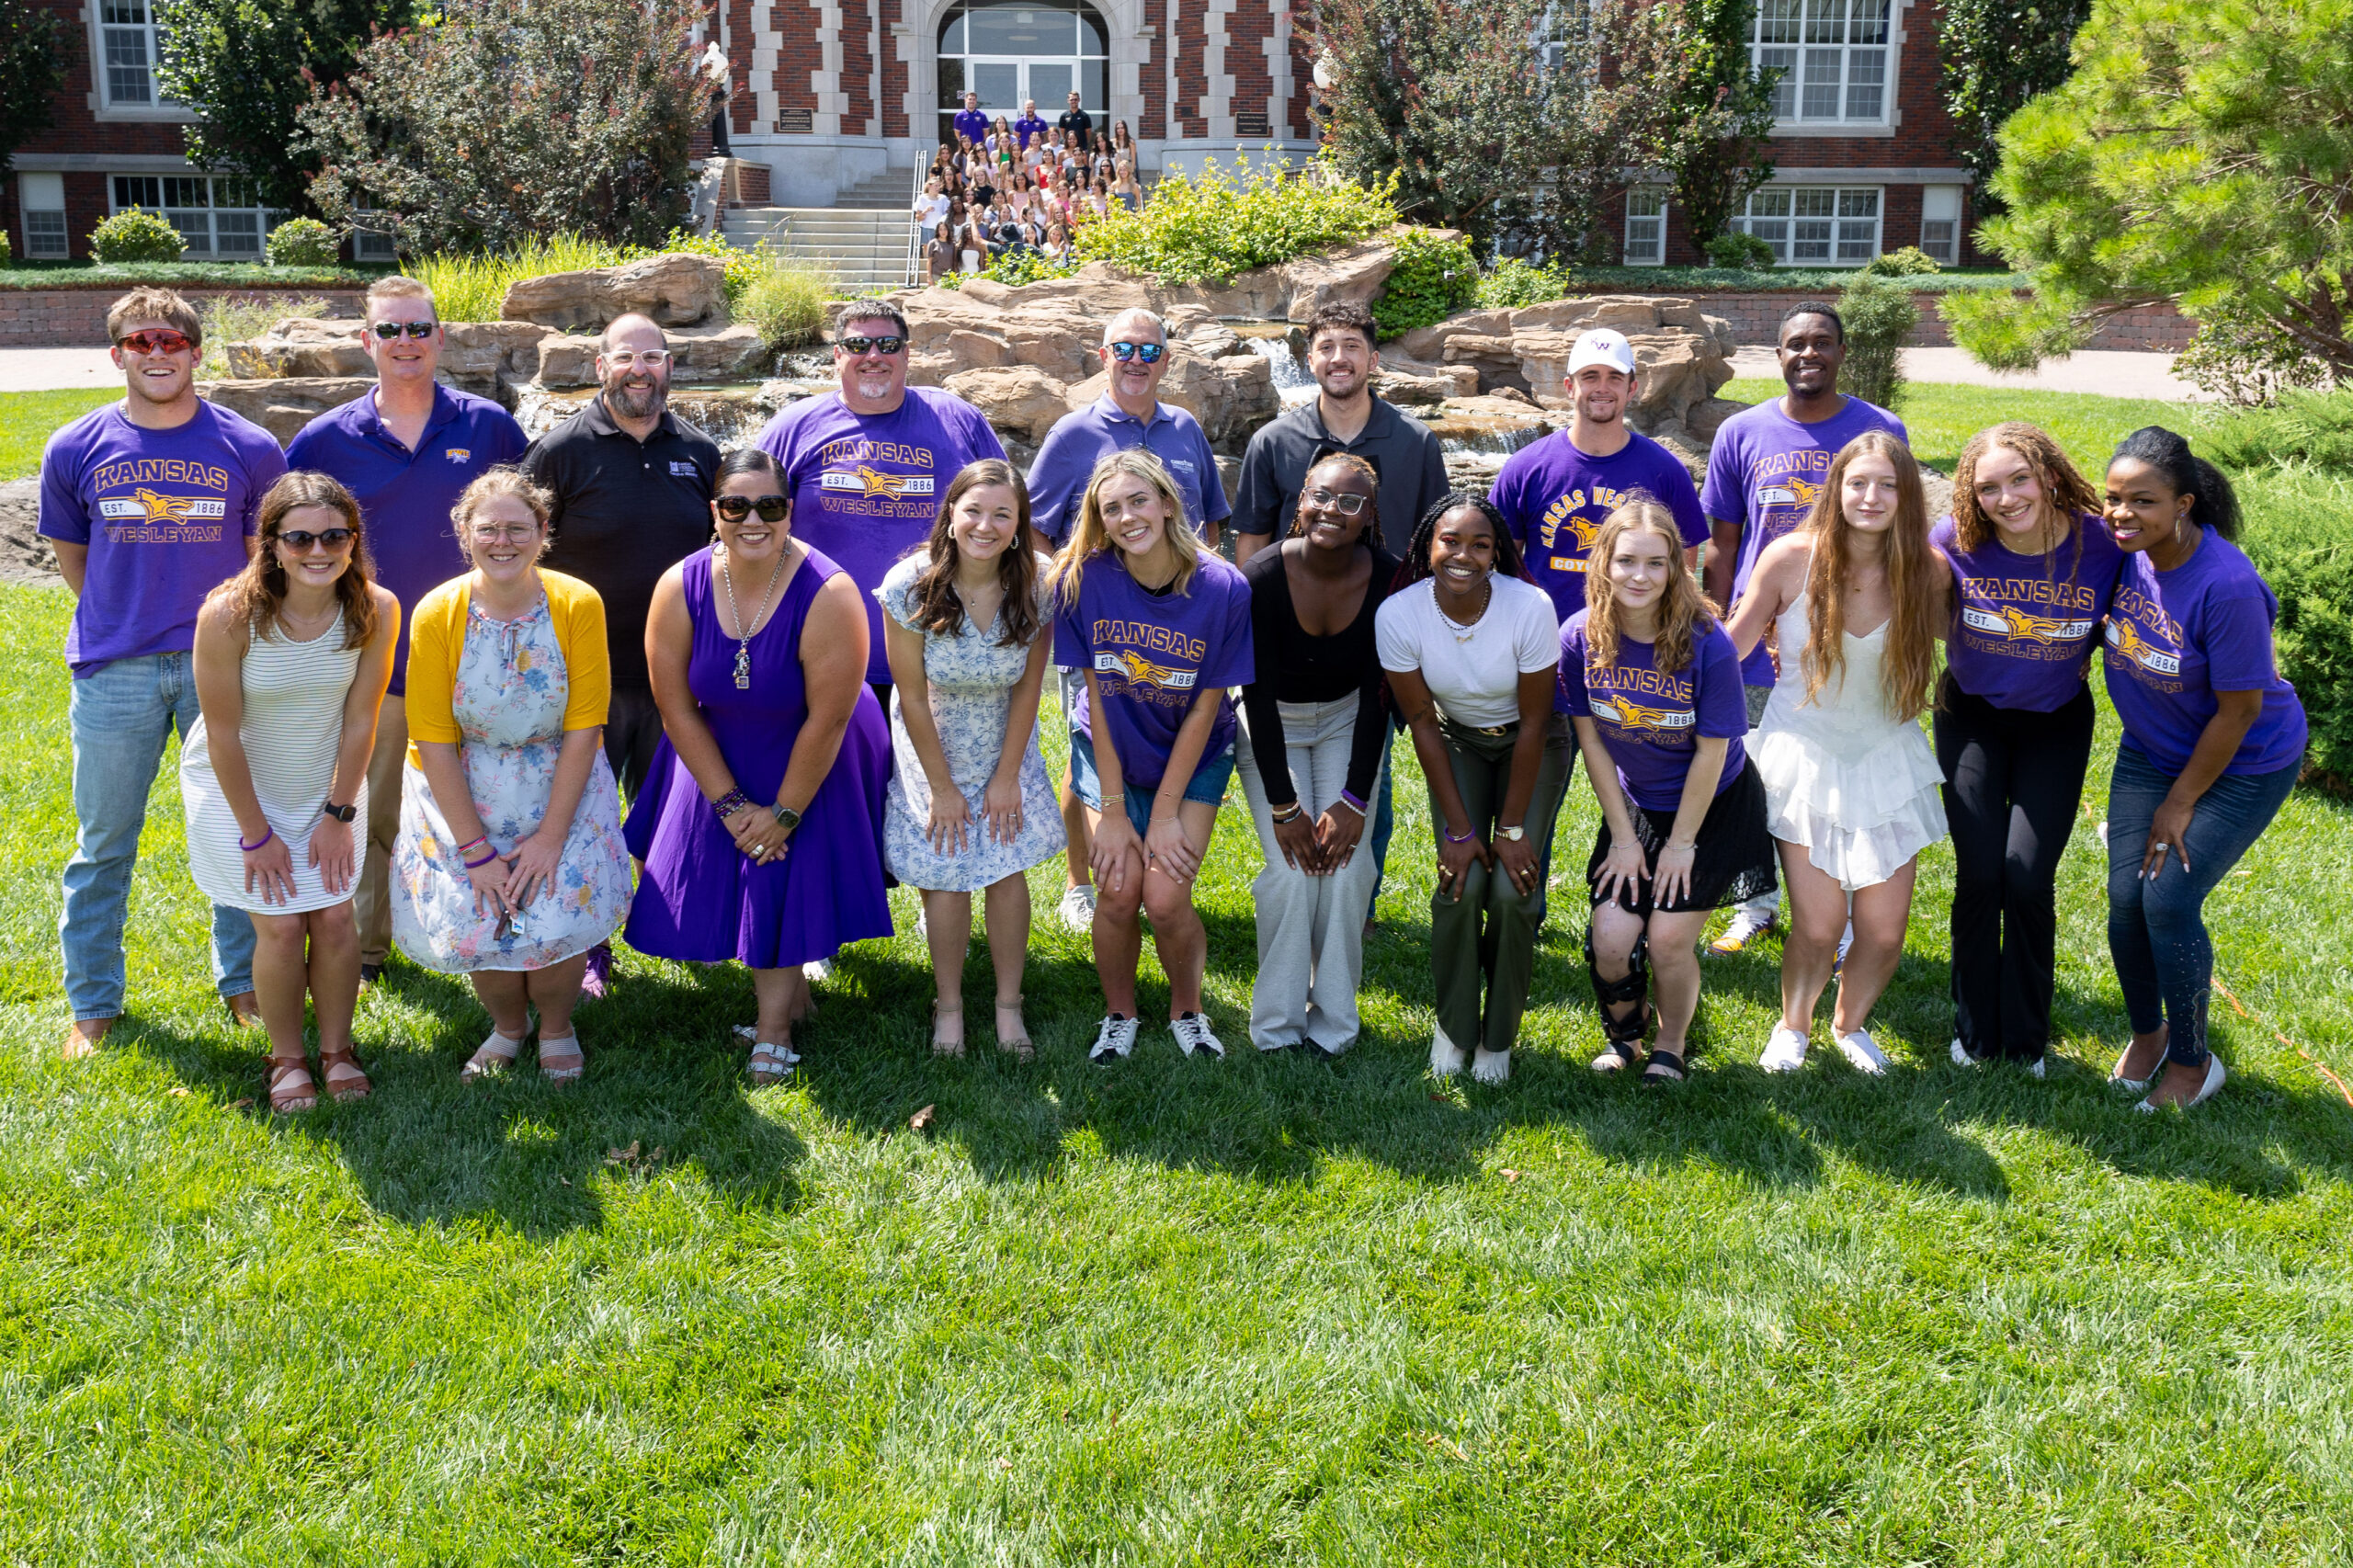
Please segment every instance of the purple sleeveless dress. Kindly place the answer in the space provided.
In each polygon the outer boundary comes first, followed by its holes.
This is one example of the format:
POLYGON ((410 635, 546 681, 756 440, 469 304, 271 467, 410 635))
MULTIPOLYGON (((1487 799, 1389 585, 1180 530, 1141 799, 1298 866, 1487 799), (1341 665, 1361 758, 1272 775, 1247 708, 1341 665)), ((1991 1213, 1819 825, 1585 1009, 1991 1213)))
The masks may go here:
MULTIPOLYGON (((644 864, 624 935, 631 947, 654 957, 698 962, 738 961, 760 969, 784 968, 830 957, 847 943, 893 934, 884 881, 884 791, 892 763, 889 726, 863 680, 836 761, 808 806, 781 861, 756 867, 741 852, 665 736, 624 827, 628 848, 644 864)), ((841 569, 813 549, 783 590, 781 603, 750 644, 750 687, 739 691, 733 678, 736 642, 725 635, 713 608, 713 560, 708 547, 683 562, 683 585, 693 631, 688 685, 741 790, 756 801, 773 801, 808 712, 800 649, 805 619, 820 588, 841 569)))

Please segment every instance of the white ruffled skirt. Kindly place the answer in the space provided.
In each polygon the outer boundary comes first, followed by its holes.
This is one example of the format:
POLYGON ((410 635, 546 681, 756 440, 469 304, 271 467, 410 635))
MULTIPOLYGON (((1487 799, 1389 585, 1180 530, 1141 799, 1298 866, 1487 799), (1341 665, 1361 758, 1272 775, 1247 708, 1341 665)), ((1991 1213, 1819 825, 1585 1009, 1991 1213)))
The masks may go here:
POLYGON ((1940 795, 1942 777, 1928 739, 1915 722, 1891 726, 1866 749, 1824 745, 1824 736, 1775 726, 1769 710, 1748 749, 1767 792, 1768 829, 1776 838, 1806 846, 1810 862, 1851 892, 1886 881, 1927 846, 1947 835, 1947 820, 1940 795))

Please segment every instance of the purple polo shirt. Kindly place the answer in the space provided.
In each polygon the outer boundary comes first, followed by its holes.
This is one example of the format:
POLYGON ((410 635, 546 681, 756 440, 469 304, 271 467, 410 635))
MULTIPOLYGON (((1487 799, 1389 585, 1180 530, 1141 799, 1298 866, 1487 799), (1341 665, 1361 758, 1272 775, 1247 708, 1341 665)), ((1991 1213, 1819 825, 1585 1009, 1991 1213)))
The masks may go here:
POLYGON ((324 472, 344 484, 360 504, 369 561, 376 579, 400 601, 404 610, 389 694, 404 695, 410 611, 426 592, 468 570, 450 519, 458 498, 471 483, 493 466, 517 462, 529 444, 519 426, 497 403, 437 383, 432 410, 415 450, 404 446, 383 426, 372 390, 315 418, 297 435, 286 452, 289 468, 324 472))
POLYGON ((1021 150, 1026 152, 1033 140, 1042 137, 1050 128, 1050 123, 1041 118, 1032 115, 1026 115, 1012 122, 1012 128, 1018 137, 1021 150))
POLYGON ((1196 418, 1183 409, 1158 403, 1149 424, 1123 412, 1107 392, 1091 404, 1059 420, 1040 448, 1028 476, 1033 525, 1057 547, 1065 541, 1076 521, 1094 466, 1105 456, 1122 449, 1145 449, 1161 460, 1182 493, 1186 518, 1198 533, 1208 524, 1221 523, 1232 514, 1212 449, 1196 418))
POLYGON ((988 115, 983 111, 976 109, 959 110, 953 118, 952 126, 957 132, 969 138, 976 147, 981 145, 989 130, 990 122, 988 115))

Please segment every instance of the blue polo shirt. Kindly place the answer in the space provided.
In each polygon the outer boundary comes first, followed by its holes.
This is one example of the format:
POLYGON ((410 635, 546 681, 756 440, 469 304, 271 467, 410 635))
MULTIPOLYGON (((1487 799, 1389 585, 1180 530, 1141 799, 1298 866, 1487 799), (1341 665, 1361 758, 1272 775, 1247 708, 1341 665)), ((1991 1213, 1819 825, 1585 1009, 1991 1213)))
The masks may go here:
POLYGON ((1021 150, 1026 152, 1032 142, 1042 137, 1050 127, 1048 120, 1034 115, 1025 115, 1012 122, 1012 129, 1019 138, 1021 150))
POLYGON ((415 450, 409 450, 382 426, 372 390, 313 419, 296 437, 286 451, 289 469, 321 472, 341 482, 361 505, 369 556, 376 579, 400 600, 404 612, 389 690, 392 695, 404 695, 410 611, 427 591, 468 570, 449 517, 457 499, 471 483, 492 466, 517 461, 529 444, 517 422, 495 402, 437 383, 433 408, 415 450))
POLYGON ((967 109, 956 112, 952 121, 953 129, 958 132, 970 138, 975 146, 981 145, 989 130, 989 117, 983 110, 967 109))
POLYGON ((1033 524, 1056 546, 1063 544, 1077 519, 1087 482, 1100 458, 1115 451, 1142 448, 1159 457, 1180 488, 1188 521, 1198 530, 1232 515, 1213 451, 1197 419, 1183 409, 1158 403, 1149 425, 1123 412, 1107 392, 1087 408, 1067 415, 1056 424, 1040 448, 1028 476, 1033 524))

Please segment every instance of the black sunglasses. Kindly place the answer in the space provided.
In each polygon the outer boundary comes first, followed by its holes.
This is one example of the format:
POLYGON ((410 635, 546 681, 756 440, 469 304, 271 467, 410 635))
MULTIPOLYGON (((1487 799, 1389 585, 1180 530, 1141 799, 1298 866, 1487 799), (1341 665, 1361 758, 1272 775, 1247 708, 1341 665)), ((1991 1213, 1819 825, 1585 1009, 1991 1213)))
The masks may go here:
POLYGON ((298 552, 307 552, 315 544, 324 544, 331 551, 341 550, 355 538, 354 531, 347 528, 335 528, 316 532, 306 530, 285 530, 276 536, 279 542, 298 552))
POLYGON ((415 340, 427 339, 438 328, 438 324, 436 321, 414 322, 404 324, 386 321, 373 324, 369 329, 379 339, 389 342, 404 335, 415 340))
POLYGON ((1121 342, 1107 345, 1114 358, 1124 363, 1132 358, 1139 358, 1147 365, 1158 362, 1166 351, 1161 344, 1136 344, 1121 342))
POLYGON ((755 511, 764 522, 774 523, 784 521, 790 510, 789 499, 782 494, 770 494, 754 498, 734 494, 718 497, 714 504, 720 515, 728 521, 740 522, 755 511))
POLYGON ((859 336, 846 336, 837 340, 838 347, 853 355, 864 355, 870 352, 876 352, 887 356, 896 355, 904 348, 905 341, 904 337, 894 335, 876 337, 859 336))

